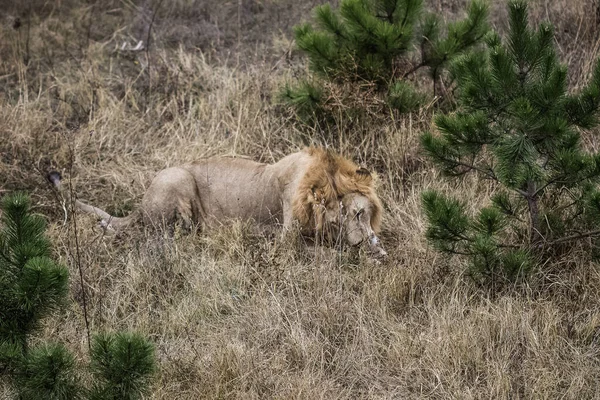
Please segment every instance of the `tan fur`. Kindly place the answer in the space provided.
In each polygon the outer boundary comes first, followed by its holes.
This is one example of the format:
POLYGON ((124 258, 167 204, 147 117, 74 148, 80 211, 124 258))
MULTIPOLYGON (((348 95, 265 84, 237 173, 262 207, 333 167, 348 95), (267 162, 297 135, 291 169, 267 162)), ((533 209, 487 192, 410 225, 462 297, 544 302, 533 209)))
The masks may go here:
MULTIPOLYGON (((294 220, 298 221, 304 233, 311 235, 323 233, 331 225, 341 225, 343 221, 344 203, 368 210, 369 219, 368 226, 360 230, 364 237, 352 240, 357 243, 372 237, 380 230, 382 206, 376 194, 373 179, 370 173, 347 159, 323 149, 311 147, 285 157, 275 164, 263 164, 245 159, 222 157, 209 158, 190 164, 166 169, 159 172, 152 182, 144 196, 140 210, 125 218, 114 218, 101 209, 76 201, 77 207, 86 212, 94 213, 103 219, 101 226, 119 231, 141 218, 146 225, 153 226, 168 224, 181 220, 186 227, 196 224, 211 225, 235 218, 250 220, 265 224, 282 224, 288 230, 294 220)), ((56 179, 55 185, 60 186, 60 179, 56 179)))

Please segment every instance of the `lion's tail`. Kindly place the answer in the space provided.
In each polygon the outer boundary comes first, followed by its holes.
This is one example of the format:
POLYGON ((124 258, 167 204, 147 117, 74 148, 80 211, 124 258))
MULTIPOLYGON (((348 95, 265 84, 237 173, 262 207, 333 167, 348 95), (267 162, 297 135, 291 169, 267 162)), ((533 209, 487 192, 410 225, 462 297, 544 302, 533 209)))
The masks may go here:
MULTIPOLYGON (((101 219, 100 225, 103 229, 113 231, 118 231, 123 229, 130 225, 137 216, 135 212, 126 217, 114 217, 103 210, 94 206, 89 205, 74 198, 74 204, 76 208, 84 212, 96 215, 101 219)), ((47 178, 62 195, 67 199, 71 199, 70 191, 64 189, 61 183, 62 177, 58 171, 52 171, 47 176, 47 178)))

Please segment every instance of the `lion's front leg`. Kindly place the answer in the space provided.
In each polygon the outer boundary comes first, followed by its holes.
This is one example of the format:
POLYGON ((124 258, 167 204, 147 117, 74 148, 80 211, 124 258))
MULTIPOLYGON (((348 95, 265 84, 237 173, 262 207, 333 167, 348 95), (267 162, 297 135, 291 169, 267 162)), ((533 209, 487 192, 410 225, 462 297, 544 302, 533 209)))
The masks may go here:
POLYGON ((293 225, 294 219, 292 208, 291 206, 285 207, 284 205, 283 214, 283 231, 287 231, 291 229, 293 225))
POLYGON ((281 240, 284 241, 288 238, 293 230, 294 226, 294 221, 295 221, 292 204, 290 200, 284 198, 283 203, 282 212, 283 210, 283 223, 281 235, 281 240))

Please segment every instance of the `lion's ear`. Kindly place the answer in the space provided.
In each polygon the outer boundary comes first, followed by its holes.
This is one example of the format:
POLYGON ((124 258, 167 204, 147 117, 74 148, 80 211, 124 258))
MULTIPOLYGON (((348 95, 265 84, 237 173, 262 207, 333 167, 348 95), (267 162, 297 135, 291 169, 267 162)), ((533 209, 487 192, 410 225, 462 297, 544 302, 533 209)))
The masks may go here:
POLYGON ((362 178, 371 179, 372 177, 371 172, 365 168, 361 167, 356 170, 356 174, 362 177, 362 178))

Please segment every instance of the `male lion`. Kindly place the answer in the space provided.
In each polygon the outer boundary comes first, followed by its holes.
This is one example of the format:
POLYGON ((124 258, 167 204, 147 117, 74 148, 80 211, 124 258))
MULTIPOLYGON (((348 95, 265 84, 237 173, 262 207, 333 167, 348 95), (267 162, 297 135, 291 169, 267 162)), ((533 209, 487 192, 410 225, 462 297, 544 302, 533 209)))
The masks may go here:
MULTIPOLYGON (((366 242, 371 252, 381 256, 387 255, 376 234, 380 228, 382 207, 375 191, 373 179, 370 173, 349 160, 323 149, 311 147, 289 155, 274 164, 264 164, 244 159, 224 157, 213 157, 182 166, 164 169, 157 174, 143 197, 141 209, 123 218, 114 217, 100 209, 76 200, 75 205, 83 211, 93 213, 102 218, 101 225, 106 229, 118 231, 141 219, 147 225, 155 226, 172 223, 180 219, 187 228, 193 224, 210 225, 234 218, 252 220, 264 224, 282 224, 285 230, 291 229, 294 221, 298 221, 303 234, 317 236, 331 241, 341 239, 353 246, 366 242)), ((60 174, 52 171, 48 179, 60 190, 60 174)))

